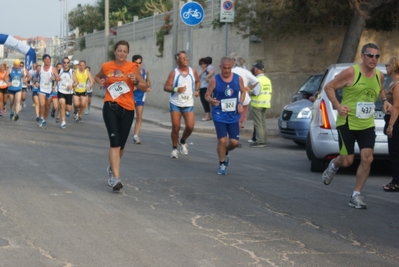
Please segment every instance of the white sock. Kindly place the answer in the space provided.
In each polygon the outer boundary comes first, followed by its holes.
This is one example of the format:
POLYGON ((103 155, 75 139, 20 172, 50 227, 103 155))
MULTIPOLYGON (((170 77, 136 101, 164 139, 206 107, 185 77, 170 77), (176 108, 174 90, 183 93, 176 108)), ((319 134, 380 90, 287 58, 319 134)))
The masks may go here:
POLYGON ((353 191, 352 197, 353 197, 357 194, 361 194, 360 193, 359 191, 353 191))

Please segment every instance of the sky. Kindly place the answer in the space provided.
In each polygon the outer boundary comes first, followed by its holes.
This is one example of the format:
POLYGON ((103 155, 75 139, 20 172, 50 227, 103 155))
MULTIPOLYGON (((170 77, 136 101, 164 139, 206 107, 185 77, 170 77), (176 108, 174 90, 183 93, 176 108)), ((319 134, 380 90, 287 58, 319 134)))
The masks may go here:
POLYGON ((45 37, 60 36, 61 20, 61 4, 65 13, 65 5, 68 4, 68 12, 75 8, 79 4, 83 5, 88 4, 95 5, 98 0, 17 0, 12 0, 7 4, 1 6, 1 12, 0 34, 7 34, 13 36, 18 36, 26 38, 40 36, 45 37), (17 7, 13 4, 10 3, 13 2, 18 6, 17 7))

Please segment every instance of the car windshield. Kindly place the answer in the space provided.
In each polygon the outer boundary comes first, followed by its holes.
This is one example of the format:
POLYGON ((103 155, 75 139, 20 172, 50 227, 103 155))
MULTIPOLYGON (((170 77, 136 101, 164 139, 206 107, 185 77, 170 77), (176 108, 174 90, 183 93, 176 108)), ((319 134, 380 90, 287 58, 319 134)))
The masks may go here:
POLYGON ((298 91, 298 92, 303 93, 308 93, 312 95, 314 95, 314 94, 318 89, 322 79, 323 79, 323 75, 321 74, 319 75, 312 75, 302 86, 298 91))
MULTIPOLYGON (((388 75, 384 75, 384 88, 387 88, 391 82, 391 77, 388 75)), ((342 97, 342 88, 335 90, 336 97, 339 102, 340 103, 341 103, 342 97)), ((375 105, 375 111, 382 111, 382 101, 379 99, 378 99, 375 105)), ((334 107, 333 107, 334 109, 336 108, 334 107)))

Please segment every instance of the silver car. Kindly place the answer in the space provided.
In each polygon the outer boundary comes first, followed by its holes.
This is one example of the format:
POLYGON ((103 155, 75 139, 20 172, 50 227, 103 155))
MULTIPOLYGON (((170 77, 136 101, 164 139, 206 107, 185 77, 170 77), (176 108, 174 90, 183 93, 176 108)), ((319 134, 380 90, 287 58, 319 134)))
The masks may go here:
MULTIPOLYGON (((319 90, 319 95, 314 103, 312 118, 306 142, 306 153, 311 162, 311 172, 320 172, 324 171, 329 161, 339 155, 338 134, 336 128, 337 111, 329 100, 324 90, 324 86, 343 70, 353 65, 346 63, 344 64, 335 64, 328 67, 319 90)), ((388 153, 387 138, 383 133, 384 122, 382 108, 382 104, 380 100, 378 100, 375 107, 375 112, 374 116, 375 120, 375 124, 376 140, 374 150, 374 158, 388 158, 388 153)), ((391 81, 390 76, 384 74, 384 89, 388 86, 391 81)), ((380 71, 386 74, 385 64, 378 64, 377 67, 380 71)), ((340 101, 342 97, 342 90, 340 89, 336 91, 337 99, 340 101)), ((359 158, 359 150, 357 144, 355 147, 355 156, 359 158)))
POLYGON ((320 86, 323 76, 322 74, 317 74, 309 77, 291 99, 291 103, 285 106, 282 111, 278 119, 279 135, 286 139, 290 139, 291 140, 298 145, 303 146, 305 145, 311 119, 313 103, 309 101, 310 97, 316 93, 320 86))

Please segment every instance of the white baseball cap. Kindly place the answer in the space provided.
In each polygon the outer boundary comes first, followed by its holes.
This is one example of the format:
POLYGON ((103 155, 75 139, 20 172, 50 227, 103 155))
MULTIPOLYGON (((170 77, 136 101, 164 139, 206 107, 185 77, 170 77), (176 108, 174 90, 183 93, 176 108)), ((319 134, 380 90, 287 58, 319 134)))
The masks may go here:
POLYGON ((79 65, 79 61, 78 60, 74 60, 73 63, 73 65, 79 65))

